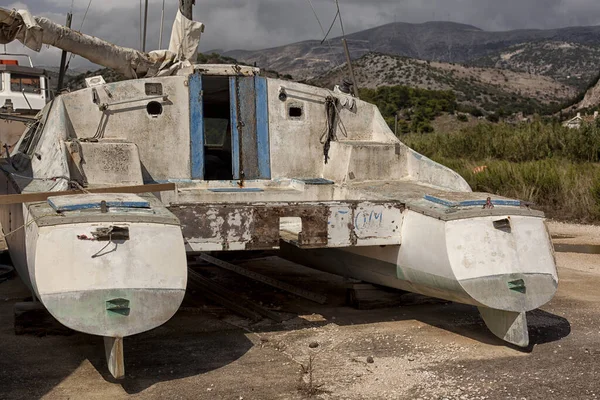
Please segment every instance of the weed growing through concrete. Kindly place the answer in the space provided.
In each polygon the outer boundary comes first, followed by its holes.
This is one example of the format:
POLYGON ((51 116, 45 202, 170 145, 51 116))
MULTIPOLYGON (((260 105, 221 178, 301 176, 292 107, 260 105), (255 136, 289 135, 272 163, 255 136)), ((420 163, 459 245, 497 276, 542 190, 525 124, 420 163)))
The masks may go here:
POLYGON ((315 380, 314 374, 315 370, 315 361, 317 357, 318 353, 311 353, 309 357, 307 365, 301 364, 302 374, 298 388, 299 392, 308 398, 312 398, 320 394, 326 393, 322 390, 323 384, 317 384, 315 380))

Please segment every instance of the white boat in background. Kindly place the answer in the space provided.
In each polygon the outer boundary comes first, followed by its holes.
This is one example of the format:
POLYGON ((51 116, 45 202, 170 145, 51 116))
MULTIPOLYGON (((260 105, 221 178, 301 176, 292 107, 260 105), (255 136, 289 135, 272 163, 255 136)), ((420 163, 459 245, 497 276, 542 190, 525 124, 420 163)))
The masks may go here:
POLYGON ((18 39, 35 50, 47 42, 137 79, 107 84, 100 78, 88 80, 88 88, 54 98, 24 135, 2 167, 7 193, 25 195, 0 199, 2 221, 11 254, 23 280, 31 286, 36 296, 61 323, 79 331, 106 337, 109 367, 114 376, 123 376, 123 337, 153 328, 169 319, 180 305, 186 283, 186 253, 279 249, 281 256, 321 270, 364 281, 477 306, 490 330, 501 339, 519 346, 529 345, 525 313, 547 303, 556 292, 558 281, 552 246, 542 215, 524 203, 484 193, 474 193, 457 173, 416 153, 394 136, 376 107, 349 94, 346 88, 324 89, 303 84, 261 77, 259 69, 235 65, 197 65, 193 63, 203 26, 178 14, 169 50, 149 53, 121 48, 23 12, 11 13, 0 8, 0 20, 18 34, 3 41, 18 39), (110 186, 113 193, 68 195, 71 186, 92 191, 110 186), (153 192, 160 184, 170 184, 176 190, 153 194, 127 195, 133 186, 138 193, 153 192), (33 41, 24 22, 33 20, 42 34, 33 41))
MULTIPOLYGON (((0 53, 0 146, 8 145, 11 149, 22 135, 28 123, 33 122, 36 114, 44 108, 49 99, 49 85, 46 73, 43 69, 34 67, 30 57, 24 54, 0 53)), ((5 156, 4 148, 1 155, 5 156)))

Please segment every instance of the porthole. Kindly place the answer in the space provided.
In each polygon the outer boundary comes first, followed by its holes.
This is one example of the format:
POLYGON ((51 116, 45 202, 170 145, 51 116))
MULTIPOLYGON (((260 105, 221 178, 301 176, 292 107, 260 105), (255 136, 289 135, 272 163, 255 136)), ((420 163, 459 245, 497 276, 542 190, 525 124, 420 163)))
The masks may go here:
POLYGON ((149 115, 153 117, 156 117, 162 114, 163 110, 163 108, 162 104, 156 101, 153 101, 148 103, 146 108, 149 115))

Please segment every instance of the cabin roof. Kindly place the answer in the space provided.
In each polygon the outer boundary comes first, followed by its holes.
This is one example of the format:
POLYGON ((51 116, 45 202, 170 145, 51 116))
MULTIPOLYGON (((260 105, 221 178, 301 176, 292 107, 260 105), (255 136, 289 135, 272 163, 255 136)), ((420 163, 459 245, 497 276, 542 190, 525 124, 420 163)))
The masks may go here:
POLYGON ((25 66, 14 65, 0 64, 0 72, 10 72, 27 74, 40 75, 45 75, 45 70, 43 69, 25 66))
POLYGON ((245 66, 230 64, 194 64, 194 70, 204 75, 209 75, 230 76, 234 75, 251 76, 257 75, 260 73, 260 69, 255 67, 245 66))

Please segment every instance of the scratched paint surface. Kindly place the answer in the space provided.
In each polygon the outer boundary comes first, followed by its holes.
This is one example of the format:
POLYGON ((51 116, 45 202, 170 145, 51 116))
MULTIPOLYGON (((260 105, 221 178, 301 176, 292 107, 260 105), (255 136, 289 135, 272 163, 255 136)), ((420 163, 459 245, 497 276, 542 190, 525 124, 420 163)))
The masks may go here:
POLYGON ((299 217, 303 224, 295 242, 301 248, 329 248, 375 245, 387 245, 400 244, 400 227, 404 207, 398 203, 354 202, 308 203, 245 204, 205 205, 196 204, 173 206, 169 209, 181 220, 184 236, 189 248, 194 251, 239 250, 257 250, 278 249, 281 237, 280 226, 281 219, 287 217, 299 217))

